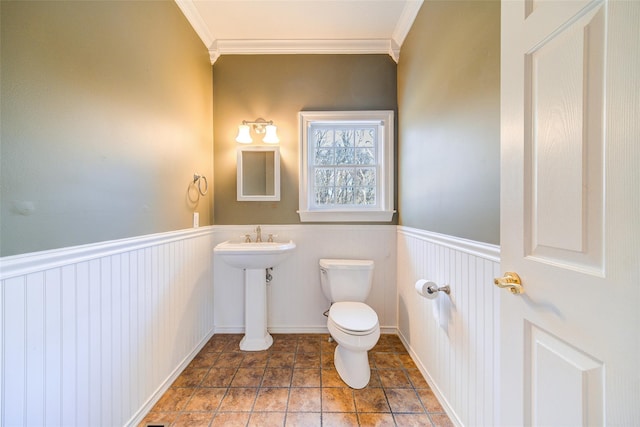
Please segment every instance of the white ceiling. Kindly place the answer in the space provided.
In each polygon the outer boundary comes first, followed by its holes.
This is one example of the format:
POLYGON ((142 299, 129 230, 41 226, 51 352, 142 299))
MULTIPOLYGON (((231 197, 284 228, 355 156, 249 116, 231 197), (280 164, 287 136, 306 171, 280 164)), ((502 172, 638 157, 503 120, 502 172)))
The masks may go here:
POLYGON ((212 64, 222 54, 280 54, 309 53, 343 53, 356 54, 383 53, 391 55, 394 60, 398 60, 400 48, 424 0, 175 0, 209 51, 212 64))

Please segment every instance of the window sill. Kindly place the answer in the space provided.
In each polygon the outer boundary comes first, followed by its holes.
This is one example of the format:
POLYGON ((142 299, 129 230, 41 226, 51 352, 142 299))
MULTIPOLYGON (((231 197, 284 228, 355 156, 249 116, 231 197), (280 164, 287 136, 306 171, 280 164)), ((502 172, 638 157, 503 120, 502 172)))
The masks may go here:
POLYGON ((298 212, 301 222, 389 222, 393 219, 394 210, 386 211, 372 211, 368 212, 364 211, 339 211, 335 210, 317 211, 299 211, 298 212))

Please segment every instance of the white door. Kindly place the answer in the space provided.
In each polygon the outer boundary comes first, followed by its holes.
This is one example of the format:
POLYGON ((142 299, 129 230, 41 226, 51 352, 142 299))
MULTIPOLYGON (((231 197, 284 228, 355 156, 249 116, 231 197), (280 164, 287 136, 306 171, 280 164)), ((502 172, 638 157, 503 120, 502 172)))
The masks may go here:
POLYGON ((501 131, 502 156, 501 179, 501 255, 503 272, 516 272, 522 280, 524 294, 514 294, 505 289, 501 292, 500 425, 556 426, 601 425, 640 426, 640 103, 640 1, 581 1, 507 0, 502 2, 501 131))

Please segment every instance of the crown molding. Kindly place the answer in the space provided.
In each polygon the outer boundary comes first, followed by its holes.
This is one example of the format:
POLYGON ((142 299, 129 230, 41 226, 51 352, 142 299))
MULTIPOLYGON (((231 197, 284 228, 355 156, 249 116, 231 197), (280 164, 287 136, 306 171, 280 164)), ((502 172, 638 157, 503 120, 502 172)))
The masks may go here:
POLYGON ((206 47, 209 49, 216 40, 210 32, 207 25, 194 4, 193 0, 175 0, 176 3, 206 47))
POLYGON ((221 55, 243 55, 290 54, 388 54, 397 63, 399 59, 400 49, 422 5, 424 0, 415 0, 407 1, 390 39, 286 39, 264 40, 230 39, 216 39, 197 8, 194 0, 174 0, 208 50, 211 64, 214 64, 221 55))
POLYGON ((397 62, 399 51, 398 45, 392 40, 372 39, 374 40, 217 40, 212 43, 209 49, 212 65, 220 55, 257 55, 280 54, 389 54, 397 62))
POLYGON ((417 0, 415 1, 407 2, 397 23, 392 35, 392 39, 398 47, 398 52, 411 28, 420 9, 423 3, 423 0, 417 0))

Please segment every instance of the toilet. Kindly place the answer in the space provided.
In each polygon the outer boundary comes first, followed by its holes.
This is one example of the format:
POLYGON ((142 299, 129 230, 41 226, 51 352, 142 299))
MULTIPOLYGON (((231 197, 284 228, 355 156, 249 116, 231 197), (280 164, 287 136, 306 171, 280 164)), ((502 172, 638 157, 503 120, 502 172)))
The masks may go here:
POLYGON ((331 335, 337 344, 334 355, 334 362, 337 372, 346 384, 355 389, 362 389, 370 382, 370 369, 367 352, 374 347, 380 336, 380 328, 376 312, 370 307, 364 303, 371 289, 373 274, 374 262, 370 260, 320 259, 321 284, 323 293, 332 303, 328 315, 327 326, 331 335))

